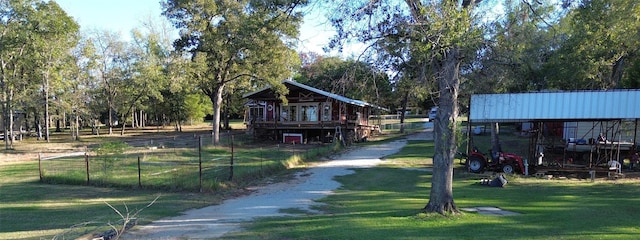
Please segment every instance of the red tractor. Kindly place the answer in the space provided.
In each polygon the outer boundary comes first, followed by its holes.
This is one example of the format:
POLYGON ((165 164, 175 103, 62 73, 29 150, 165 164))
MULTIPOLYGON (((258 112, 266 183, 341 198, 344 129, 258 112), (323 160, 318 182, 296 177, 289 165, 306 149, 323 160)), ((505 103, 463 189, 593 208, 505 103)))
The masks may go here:
POLYGON ((525 174, 525 165, 523 160, 521 156, 511 153, 496 152, 488 151, 494 153, 488 157, 484 154, 474 147, 472 151, 466 158, 465 164, 469 171, 473 173, 478 173, 482 172, 486 170, 496 171, 500 171, 509 174, 517 173, 525 174))

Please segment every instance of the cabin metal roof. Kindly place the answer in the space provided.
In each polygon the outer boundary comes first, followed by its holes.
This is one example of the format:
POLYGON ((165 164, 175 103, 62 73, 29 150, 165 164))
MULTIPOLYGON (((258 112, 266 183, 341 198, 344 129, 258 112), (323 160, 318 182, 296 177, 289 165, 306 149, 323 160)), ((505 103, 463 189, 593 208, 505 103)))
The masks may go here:
MULTIPOLYGON (((286 85, 288 89, 292 90, 292 88, 300 88, 318 94, 346 103, 354 105, 363 107, 368 106, 381 109, 386 110, 385 108, 359 100, 351 99, 340 95, 315 88, 290 80, 283 80, 282 83, 286 85)), ((249 93, 243 95, 243 98, 250 98, 248 99, 256 98, 260 96, 264 96, 269 95, 269 97, 274 97, 271 90, 271 86, 268 86, 253 92, 249 93)))
POLYGON ((540 121, 564 121, 568 120, 577 121, 632 119, 640 119, 640 89, 617 89, 615 90, 590 91, 552 92, 518 93, 496 94, 477 94, 471 96, 469 120, 473 122, 517 122, 540 121))

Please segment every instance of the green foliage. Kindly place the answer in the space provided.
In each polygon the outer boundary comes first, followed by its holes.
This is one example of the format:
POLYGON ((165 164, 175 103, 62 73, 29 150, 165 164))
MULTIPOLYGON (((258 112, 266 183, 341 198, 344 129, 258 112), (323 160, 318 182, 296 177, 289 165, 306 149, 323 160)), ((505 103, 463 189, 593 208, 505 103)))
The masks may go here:
POLYGON ((112 142, 107 142, 100 144, 100 146, 95 150, 98 155, 101 156, 105 156, 119 154, 124 154, 124 153, 129 147, 129 146, 126 142, 120 141, 114 141, 112 142))
MULTIPOLYGON (((550 26, 555 8, 551 3, 528 3, 517 1, 507 1, 503 4, 506 12, 503 17, 499 17, 489 25, 482 54, 478 54, 479 67, 476 72, 470 75, 461 87, 466 94, 477 93, 492 93, 537 91, 548 87, 544 74, 544 67, 557 40, 558 26, 550 26)), ((481 14, 489 9, 481 9, 477 14, 481 14)))
MULTIPOLYGON (((26 109, 24 105, 46 109, 45 116, 49 120, 49 103, 55 94, 64 91, 64 85, 62 80, 66 77, 64 69, 70 58, 70 51, 77 43, 79 26, 53 1, 27 0, 14 0, 0 2, 0 55, 0 93, 2 113, 2 119, 10 119, 9 112, 26 109), (43 96, 40 99, 34 96, 43 96)), ((14 123, 7 121, 3 126, 6 134, 8 129, 15 129, 14 123)))
POLYGON ((584 1, 576 8, 571 11, 564 20, 569 28, 561 45, 550 58, 549 64, 545 66, 549 75, 549 81, 551 88, 564 89, 607 89, 624 87, 623 81, 630 71, 634 71, 633 64, 638 57, 637 52, 640 46, 640 41, 637 37, 640 27, 640 21, 637 17, 640 12, 640 6, 633 0, 610 1, 584 1))
POLYGON ((302 67, 299 74, 296 78, 298 82, 312 86, 319 89, 338 94, 354 99, 362 100, 386 107, 390 105, 390 96, 392 91, 392 87, 388 77, 386 74, 376 69, 371 65, 364 62, 352 60, 345 60, 335 57, 329 57, 325 58, 319 57, 313 62, 302 67))
POLYGON ((201 94, 190 94, 186 96, 184 101, 185 113, 188 117, 189 121, 193 123, 198 123, 204 121, 204 117, 208 114, 213 113, 210 107, 211 103, 210 99, 206 97, 201 94))
POLYGON ((220 119, 223 93, 227 84, 240 81, 259 81, 262 86, 269 84, 283 97, 286 92, 285 87, 281 84, 282 80, 290 77, 293 64, 299 63, 293 56, 289 41, 297 37, 302 15, 296 8, 306 5, 307 1, 250 1, 198 0, 194 1, 174 0, 163 1, 163 13, 176 27, 181 29, 182 33, 181 38, 175 42, 175 46, 178 51, 191 53, 193 59, 190 76, 197 81, 197 86, 210 98, 213 104, 213 131, 215 142, 219 142, 220 119))

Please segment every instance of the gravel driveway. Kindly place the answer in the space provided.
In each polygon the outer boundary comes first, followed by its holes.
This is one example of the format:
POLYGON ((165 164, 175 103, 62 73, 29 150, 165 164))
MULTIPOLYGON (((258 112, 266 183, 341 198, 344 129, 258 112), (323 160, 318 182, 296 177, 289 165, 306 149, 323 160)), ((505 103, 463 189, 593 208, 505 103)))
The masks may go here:
MULTIPOLYGON (((279 216, 286 216, 280 210, 293 208, 313 212, 311 206, 318 204, 315 200, 325 197, 341 185, 332 179, 336 176, 347 175, 353 173, 352 168, 365 168, 372 167, 382 162, 381 158, 395 153, 406 144, 406 139, 383 144, 358 148, 337 156, 332 160, 324 162, 301 172, 292 180, 260 187, 250 195, 224 201, 222 204, 186 211, 180 216, 158 220, 148 225, 140 226, 135 230, 126 234, 122 239, 187 239, 218 238, 229 232, 241 230, 241 224, 255 218, 279 216)), ((433 135, 427 130, 407 137, 407 139, 427 139, 433 135)))

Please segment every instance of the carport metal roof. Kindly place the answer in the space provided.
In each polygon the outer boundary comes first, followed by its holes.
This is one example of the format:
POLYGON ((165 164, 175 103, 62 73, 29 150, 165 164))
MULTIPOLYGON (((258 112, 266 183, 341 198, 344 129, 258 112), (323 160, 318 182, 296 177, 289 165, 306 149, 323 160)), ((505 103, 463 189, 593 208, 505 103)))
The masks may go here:
POLYGON ((540 121, 582 121, 601 120, 640 119, 640 89, 615 89, 617 90, 591 91, 551 92, 521 93, 493 94, 479 94, 471 96, 469 120, 473 122, 517 122, 540 121))

